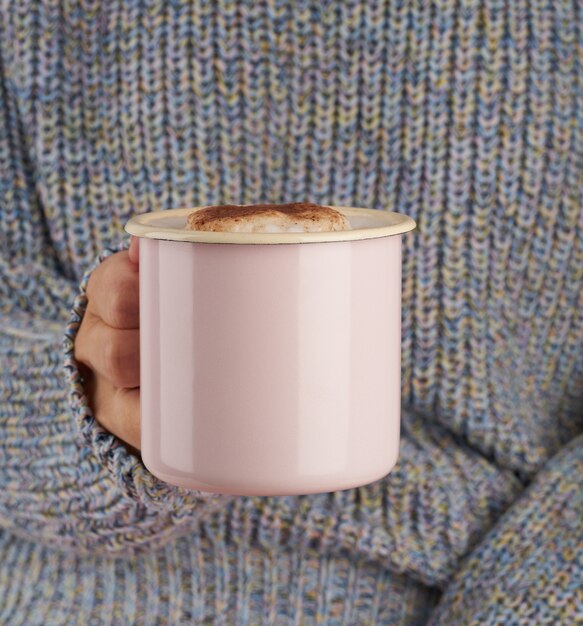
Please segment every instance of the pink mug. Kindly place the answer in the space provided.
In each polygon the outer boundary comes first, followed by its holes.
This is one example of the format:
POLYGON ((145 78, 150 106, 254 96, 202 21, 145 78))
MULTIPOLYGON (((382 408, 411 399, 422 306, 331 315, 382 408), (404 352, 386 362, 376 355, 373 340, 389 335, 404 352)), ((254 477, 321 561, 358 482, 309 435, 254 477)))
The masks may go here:
POLYGON ((191 489, 234 495, 291 495, 336 491, 364 485, 384 477, 397 462, 400 430, 401 316, 401 234, 416 228, 413 219, 394 212, 333 206, 351 221, 352 230, 320 233, 222 233, 185 230, 186 216, 197 208, 167 210, 137 215, 128 221, 126 231, 140 238, 141 455, 147 468, 163 481, 191 489))

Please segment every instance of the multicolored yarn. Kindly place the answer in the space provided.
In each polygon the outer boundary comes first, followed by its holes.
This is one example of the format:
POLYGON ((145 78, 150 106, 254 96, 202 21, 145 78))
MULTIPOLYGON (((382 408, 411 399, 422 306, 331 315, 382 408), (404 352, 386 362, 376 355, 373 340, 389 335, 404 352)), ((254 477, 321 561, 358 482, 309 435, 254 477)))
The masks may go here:
POLYGON ((0 3, 0 625, 169 624, 484 625, 583 624, 583 437, 583 354, 583 47, 581 6, 578 1, 503 0, 355 0, 340 3, 301 1, 18 0, 0 3), (305 201, 399 210, 415 218, 419 228, 404 238, 403 277, 402 444, 399 464, 388 477, 359 489, 294 497, 237 497, 182 490, 160 482, 92 417, 73 356, 74 339, 86 305, 85 288, 91 272, 105 257, 127 246, 123 225, 133 213, 200 204, 305 201))
POLYGON ((579 437, 560 452, 546 470, 540 473, 526 491, 467 559, 442 599, 441 604, 431 617, 430 626, 450 623, 477 626, 485 624, 509 625, 556 624, 566 625, 583 623, 583 492, 581 481, 583 474, 583 438, 579 437))

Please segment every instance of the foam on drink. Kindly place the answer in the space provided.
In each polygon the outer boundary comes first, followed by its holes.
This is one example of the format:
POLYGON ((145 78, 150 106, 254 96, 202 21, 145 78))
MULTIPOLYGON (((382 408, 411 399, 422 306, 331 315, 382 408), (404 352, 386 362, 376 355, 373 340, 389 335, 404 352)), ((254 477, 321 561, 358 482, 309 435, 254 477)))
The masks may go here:
POLYGON ((223 232, 276 233, 343 231, 352 229, 349 220, 341 213, 333 208, 312 203, 299 203, 273 204, 237 205, 219 205, 202 208, 188 215, 185 229, 192 230, 223 232))

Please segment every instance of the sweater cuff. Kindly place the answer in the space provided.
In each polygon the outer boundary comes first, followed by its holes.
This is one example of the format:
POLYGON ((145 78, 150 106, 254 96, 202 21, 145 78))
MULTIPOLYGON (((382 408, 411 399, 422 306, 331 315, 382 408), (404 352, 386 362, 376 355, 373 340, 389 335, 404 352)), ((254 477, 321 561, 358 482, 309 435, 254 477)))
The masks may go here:
POLYGON ((96 458, 109 472, 117 486, 125 496, 147 507, 170 513, 174 519, 188 516, 196 506, 206 503, 206 507, 214 504, 218 508, 235 496, 181 488, 161 481, 146 468, 141 459, 131 454, 122 441, 99 424, 93 415, 84 388, 82 375, 74 358, 74 342, 88 303, 86 292, 87 284, 94 269, 111 255, 129 248, 129 241, 125 241, 115 247, 105 249, 97 258, 84 274, 67 324, 63 343, 64 355, 64 366, 68 383, 68 397, 83 443, 89 446, 96 458))

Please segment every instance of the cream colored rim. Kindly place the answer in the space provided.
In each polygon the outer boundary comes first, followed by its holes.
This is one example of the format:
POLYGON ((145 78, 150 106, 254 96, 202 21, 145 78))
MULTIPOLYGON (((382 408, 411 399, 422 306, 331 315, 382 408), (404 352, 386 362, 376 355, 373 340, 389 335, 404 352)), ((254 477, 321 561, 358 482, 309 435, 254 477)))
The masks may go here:
POLYGON ((400 213, 360 208, 329 206, 342 213, 349 219, 354 218, 360 220, 369 219, 378 225, 357 228, 347 231, 295 233, 245 233, 193 231, 176 228, 163 227, 156 223, 162 218, 183 217, 204 207, 181 208, 145 213, 134 216, 125 224, 125 230, 132 235, 153 239, 190 242, 238 244, 282 244, 351 241, 399 235, 414 229, 417 225, 413 219, 400 213))

